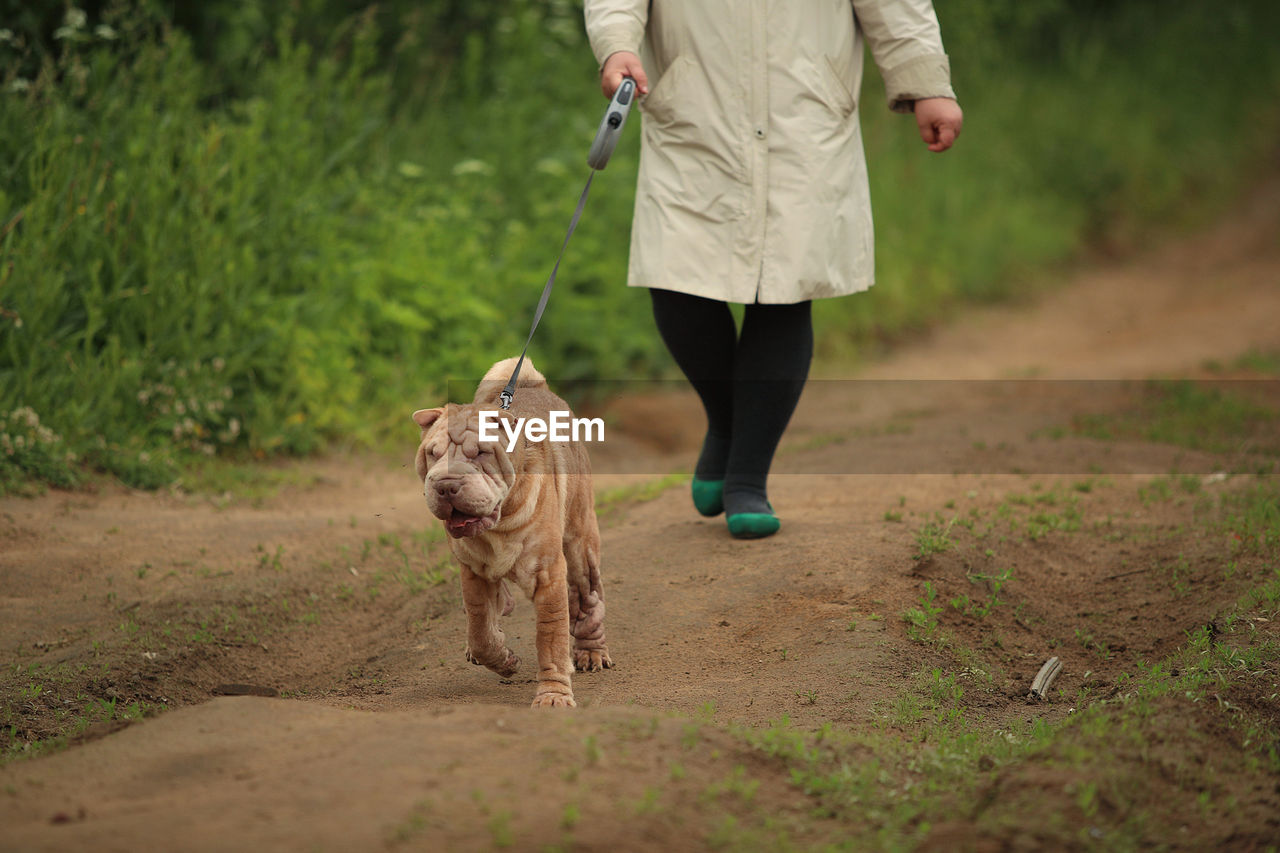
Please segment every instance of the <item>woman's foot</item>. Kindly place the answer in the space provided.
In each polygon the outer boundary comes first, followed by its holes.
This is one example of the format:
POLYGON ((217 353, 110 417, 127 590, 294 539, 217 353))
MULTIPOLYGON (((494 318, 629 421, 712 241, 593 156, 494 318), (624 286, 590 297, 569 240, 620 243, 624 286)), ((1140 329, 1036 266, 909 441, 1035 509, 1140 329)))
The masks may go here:
POLYGON ((724 511, 723 492, 724 480, 703 480, 695 476, 692 481, 691 489, 693 502, 698 512, 702 515, 708 517, 714 517, 724 511))
POLYGON ((771 512, 766 513, 743 513, 731 514, 727 516, 727 523, 730 534, 735 538, 742 539, 753 539, 762 538, 775 534, 780 528, 780 520, 771 512))
POLYGON ((772 506, 764 495, 749 491, 734 491, 727 494, 725 500, 728 529, 733 538, 746 539, 762 538, 775 534, 780 528, 780 521, 774 512, 772 506))

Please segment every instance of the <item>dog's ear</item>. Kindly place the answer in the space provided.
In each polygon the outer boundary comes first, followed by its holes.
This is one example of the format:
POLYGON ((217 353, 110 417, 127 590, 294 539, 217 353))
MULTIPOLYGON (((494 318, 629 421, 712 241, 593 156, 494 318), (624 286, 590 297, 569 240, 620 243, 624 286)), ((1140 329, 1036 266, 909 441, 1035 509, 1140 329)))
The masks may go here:
POLYGON ((444 412, 444 408, 439 407, 430 409, 424 409, 416 411, 412 414, 412 418, 420 427, 424 431, 430 427, 444 412))

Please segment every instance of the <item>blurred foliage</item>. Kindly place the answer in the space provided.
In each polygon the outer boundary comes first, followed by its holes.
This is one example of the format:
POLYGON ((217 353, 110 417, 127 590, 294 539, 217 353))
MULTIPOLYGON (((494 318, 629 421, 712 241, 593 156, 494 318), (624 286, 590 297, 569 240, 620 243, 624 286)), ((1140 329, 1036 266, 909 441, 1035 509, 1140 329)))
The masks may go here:
MULTIPOLYGON (((74 466, 96 468, 152 488, 173 480, 193 455, 306 453, 331 442, 413 441, 409 411, 442 399, 447 378, 479 377, 490 363, 517 352, 587 172, 585 154, 602 106, 578 4, 553 0, 439 0, 235 2, 0 0, 0 413, 26 412, 57 437, 56 453, 0 455, 0 489, 25 476, 66 484, 74 466)), ((1220 8, 1074 0, 987 0, 938 9, 968 123, 958 147, 943 158, 926 155, 910 120, 888 114, 875 82, 865 87, 862 110, 877 223, 878 285, 868 295, 818 304, 822 353, 839 358, 941 317, 959 300, 1007 298, 1026 286, 1029 272, 1100 242, 1126 245, 1153 223, 1178 222, 1222 202, 1274 146, 1280 67, 1267 35, 1280 30, 1280 7, 1255 0, 1220 8)), ((623 287, 640 124, 636 121, 594 190, 530 355, 556 380, 640 378, 671 371, 642 291, 623 287)))

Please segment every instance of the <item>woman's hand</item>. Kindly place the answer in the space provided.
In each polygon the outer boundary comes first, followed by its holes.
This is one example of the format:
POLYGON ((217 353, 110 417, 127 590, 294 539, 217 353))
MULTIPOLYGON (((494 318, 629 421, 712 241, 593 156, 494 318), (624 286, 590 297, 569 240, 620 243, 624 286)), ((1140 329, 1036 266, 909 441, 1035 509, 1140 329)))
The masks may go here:
POLYGON ((646 95, 648 91, 647 78, 640 59, 636 54, 626 51, 619 51, 612 54, 606 59, 601 72, 601 87, 606 98, 612 98, 616 90, 621 84, 623 77, 632 77, 636 82, 639 95, 646 95))
POLYGON ((949 149, 960 134, 963 122, 963 113, 957 102, 950 98, 927 98, 914 101, 914 111, 921 138, 927 145, 930 151, 941 152, 949 149))

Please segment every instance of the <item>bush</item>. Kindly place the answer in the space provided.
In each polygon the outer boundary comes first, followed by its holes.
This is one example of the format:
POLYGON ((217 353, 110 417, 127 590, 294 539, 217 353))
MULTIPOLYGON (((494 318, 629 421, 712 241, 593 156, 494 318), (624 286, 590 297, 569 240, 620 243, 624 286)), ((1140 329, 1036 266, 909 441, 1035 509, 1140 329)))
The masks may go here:
MULTIPOLYGON (((562 2, 390 2, 348 18, 340 2, 173 4, 179 26, 158 1, 91 5, 86 14, 51 1, 23 5, 9 18, 25 29, 0 31, 0 412, 30 408, 63 437, 58 453, 140 485, 163 485, 194 455, 308 453, 336 440, 366 444, 412 432, 406 413, 443 398, 449 378, 473 381, 494 361, 518 352, 587 171, 584 157, 602 106, 577 4, 562 2)), ((1025 286, 1026 270, 1063 260, 1094 241, 1124 242, 1152 222, 1174 220, 1187 199, 1219 199, 1274 138, 1279 62, 1266 40, 1280 15, 1261 0, 1215 10, 1041 0, 991 0, 940 10, 968 123, 958 148, 940 159, 923 152, 910 119, 886 114, 876 82, 868 81, 862 110, 877 221, 878 285, 866 296, 822 302, 817 313, 822 353, 838 357, 939 317, 960 300, 1004 298, 1025 286)), ((530 355, 557 380, 651 377, 673 369, 651 324, 646 294, 623 287, 638 148, 636 121, 594 190, 530 355)), ((70 483, 56 465, 5 462, 4 474, 70 483)))

